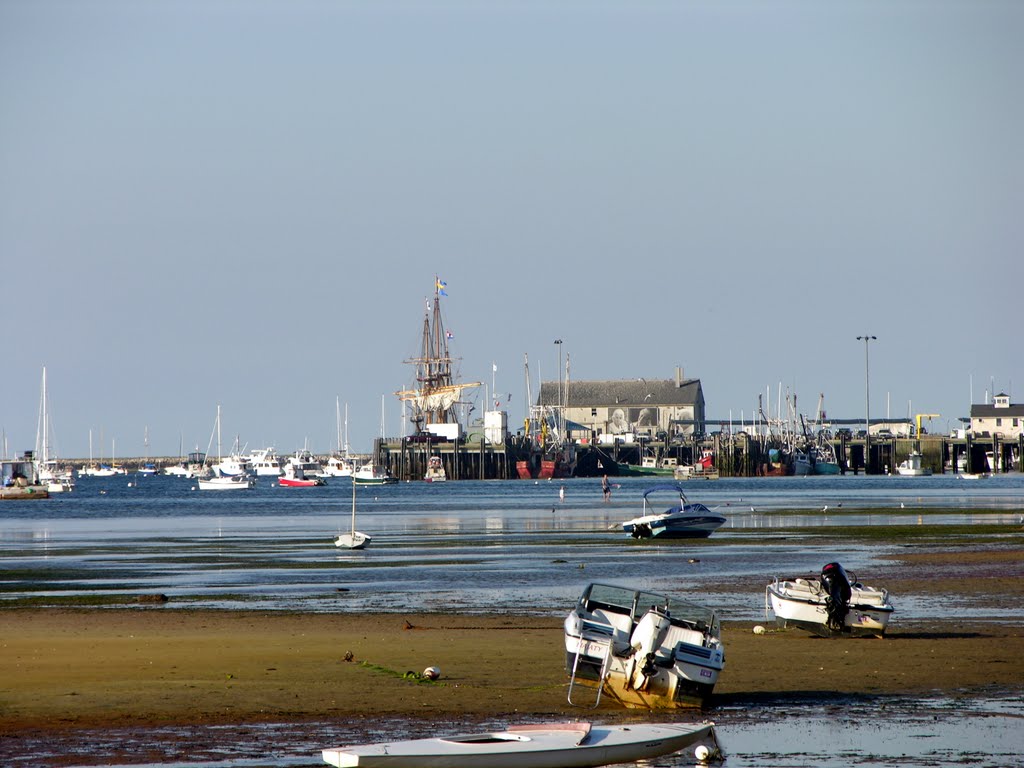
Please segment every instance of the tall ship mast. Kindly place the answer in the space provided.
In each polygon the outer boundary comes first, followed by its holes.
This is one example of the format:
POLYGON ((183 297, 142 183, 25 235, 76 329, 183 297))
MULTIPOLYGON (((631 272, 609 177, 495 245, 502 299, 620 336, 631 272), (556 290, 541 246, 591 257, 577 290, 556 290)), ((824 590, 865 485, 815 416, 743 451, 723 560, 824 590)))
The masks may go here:
POLYGON ((441 296, 447 296, 444 282, 435 277, 433 304, 427 303, 423 324, 420 356, 405 361, 415 366, 415 388, 396 392, 400 400, 411 404, 412 413, 411 420, 415 424, 417 433, 427 430, 428 425, 458 423, 454 406, 460 402, 461 393, 465 389, 482 386, 480 382, 458 383, 453 380, 452 365, 448 344, 451 334, 445 330, 440 307, 441 296))

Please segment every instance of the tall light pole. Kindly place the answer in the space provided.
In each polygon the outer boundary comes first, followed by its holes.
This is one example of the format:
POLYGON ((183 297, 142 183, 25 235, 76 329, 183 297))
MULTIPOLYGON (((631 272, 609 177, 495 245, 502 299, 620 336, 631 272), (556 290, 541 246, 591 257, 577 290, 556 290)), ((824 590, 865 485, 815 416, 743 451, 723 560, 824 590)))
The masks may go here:
POLYGON ((562 387, 562 346, 563 342, 560 338, 553 341, 558 349, 558 388, 557 393, 558 409, 556 412, 556 424, 559 430, 559 439, 563 438, 561 424, 562 387))
POLYGON ((873 335, 864 335, 856 337, 858 341, 864 341, 865 345, 865 395, 866 403, 865 426, 865 474, 869 473, 870 459, 870 406, 869 373, 869 359, 868 350, 870 341, 878 339, 873 335))

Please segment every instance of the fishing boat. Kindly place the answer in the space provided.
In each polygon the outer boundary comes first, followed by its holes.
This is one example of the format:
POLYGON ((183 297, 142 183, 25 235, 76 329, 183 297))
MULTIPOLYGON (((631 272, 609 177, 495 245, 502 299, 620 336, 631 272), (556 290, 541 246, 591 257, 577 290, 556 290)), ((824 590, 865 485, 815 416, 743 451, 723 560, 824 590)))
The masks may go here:
POLYGON ((912 450, 907 459, 900 463, 897 468, 897 473, 902 476, 928 476, 932 475, 932 469, 923 466, 923 456, 921 452, 917 450, 912 450))
POLYGON ((322 465, 322 470, 321 477, 351 477, 354 472, 353 462, 351 458, 346 456, 332 455, 322 465))
POLYGON ((215 433, 217 439, 218 457, 218 462, 213 469, 205 463, 205 459, 209 456, 210 446, 204 456, 204 465, 198 477, 198 486, 200 490, 241 490, 254 489, 256 481, 254 477, 246 473, 225 475, 219 469, 223 462, 221 455, 221 414, 220 405, 218 405, 214 431, 211 435, 211 444, 215 433))
POLYGON ((658 538, 706 538, 727 521, 723 515, 711 510, 701 503, 691 503, 686 499, 682 486, 677 483, 660 483, 646 490, 643 495, 643 509, 641 515, 621 523, 622 530, 637 539, 658 538), (660 513, 652 513, 648 498, 651 494, 662 491, 671 491, 678 494, 679 503, 660 513))
POLYGON ((166 475, 189 478, 193 478, 199 475, 203 470, 206 459, 206 454, 198 450, 188 453, 187 458, 183 459, 177 464, 165 467, 163 471, 166 475))
POLYGON ((352 486, 352 503, 351 526, 350 532, 339 534, 335 541, 335 545, 340 548, 344 548, 356 550, 365 548, 373 538, 369 535, 356 530, 356 491, 357 483, 353 481, 352 486))
POLYGON ((289 457, 284 467, 283 473, 278 480, 278 485, 285 487, 312 487, 325 485, 325 480, 318 476, 321 471, 321 465, 312 456, 308 450, 302 450, 289 457))
POLYGON ((361 466, 353 475, 354 482, 361 485, 381 485, 394 484, 398 482, 397 478, 391 475, 387 469, 371 461, 361 466))
POLYGON ((695 464, 689 465, 680 465, 675 468, 673 475, 675 480, 681 481, 698 479, 709 480, 717 480, 720 476, 719 469, 715 467, 713 454, 710 450, 705 450, 702 456, 695 464))
POLYGON ((257 476, 280 477, 283 471, 280 459, 274 447, 268 447, 260 449, 254 450, 249 453, 247 460, 252 472, 257 476))
POLYGON ((585 588, 576 605, 563 622, 567 673, 570 677, 568 700, 575 705, 574 694, 578 684, 597 689, 595 707, 605 693, 628 708, 670 708, 699 705, 710 695, 724 666, 725 654, 718 615, 712 610, 665 595, 610 584, 592 583, 585 588))
POLYGON ((26 451, 22 459, 0 459, 0 499, 4 500, 27 499, 44 499, 49 498, 49 492, 46 485, 40 484, 36 478, 33 451, 26 451))
POLYGON ((427 468, 424 477, 424 481, 433 483, 440 482, 445 482, 448 478, 440 456, 438 455, 432 455, 428 460, 427 468))
POLYGON ((780 627, 795 626, 825 637, 848 635, 858 636, 867 635, 882 637, 894 610, 886 589, 862 585, 854 575, 849 573, 838 563, 832 562, 823 567, 821 573, 787 579, 776 578, 766 588, 766 615, 771 611, 780 627))
POLYGON ((596 766, 650 759, 682 750, 706 739, 713 739, 713 723, 676 724, 593 725, 586 722, 518 725, 502 730, 326 749, 322 751, 324 762, 337 768, 533 768, 564 768, 596 766))

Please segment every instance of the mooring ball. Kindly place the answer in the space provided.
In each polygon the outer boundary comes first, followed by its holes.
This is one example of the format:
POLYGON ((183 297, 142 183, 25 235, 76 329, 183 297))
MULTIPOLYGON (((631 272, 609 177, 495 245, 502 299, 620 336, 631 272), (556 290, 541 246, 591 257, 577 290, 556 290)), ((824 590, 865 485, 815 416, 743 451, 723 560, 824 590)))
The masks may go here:
POLYGON ((440 676, 441 672, 439 668, 435 666, 431 666, 426 668, 423 673, 422 677, 429 680, 437 680, 440 676))
POLYGON ((711 753, 708 747, 704 745, 699 745, 695 751, 695 756, 697 760, 702 762, 707 761, 711 753))
POLYGON ((753 628, 753 633, 760 635, 765 633, 765 627, 761 625, 755 625, 753 628))

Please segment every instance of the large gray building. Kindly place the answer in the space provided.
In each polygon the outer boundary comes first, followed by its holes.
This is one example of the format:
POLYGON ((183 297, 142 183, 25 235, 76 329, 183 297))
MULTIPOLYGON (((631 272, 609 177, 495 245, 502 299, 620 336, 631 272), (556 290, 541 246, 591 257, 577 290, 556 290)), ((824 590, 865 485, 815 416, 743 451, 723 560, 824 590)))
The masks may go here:
POLYGON ((705 433, 705 405, 700 379, 684 379, 682 369, 677 368, 675 379, 637 379, 596 381, 548 382, 542 382, 537 404, 546 408, 564 407, 564 416, 575 432, 583 432, 603 443, 613 442, 618 437, 630 443, 633 435, 654 437, 663 432, 670 439, 705 433))

